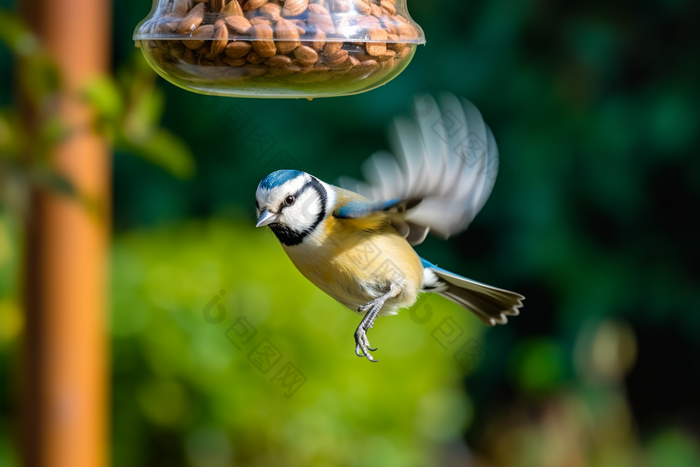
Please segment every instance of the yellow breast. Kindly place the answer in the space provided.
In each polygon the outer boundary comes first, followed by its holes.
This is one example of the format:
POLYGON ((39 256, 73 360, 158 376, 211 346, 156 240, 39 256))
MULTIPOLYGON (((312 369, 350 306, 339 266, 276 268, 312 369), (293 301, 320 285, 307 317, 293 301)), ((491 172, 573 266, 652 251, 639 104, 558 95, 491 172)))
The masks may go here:
POLYGON ((419 258, 408 242, 379 215, 350 220, 331 217, 325 220, 321 228, 305 239, 301 245, 283 247, 299 271, 308 279, 326 293, 354 311, 359 307, 387 292, 392 282, 403 288, 401 294, 386 303, 381 314, 394 314, 398 308, 409 306, 414 303, 423 279, 423 268, 419 258))

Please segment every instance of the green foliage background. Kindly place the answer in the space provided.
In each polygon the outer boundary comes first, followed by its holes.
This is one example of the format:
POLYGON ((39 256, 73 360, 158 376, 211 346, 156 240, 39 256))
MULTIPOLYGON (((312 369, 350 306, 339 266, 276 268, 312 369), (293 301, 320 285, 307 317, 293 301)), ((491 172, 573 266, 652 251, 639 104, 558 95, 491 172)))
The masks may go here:
MULTIPOLYGON (((178 465, 209 467, 233 465, 495 465, 698 466, 700 377, 693 363, 700 355, 698 204, 700 197, 700 101, 699 4, 691 0, 554 2, 497 0, 409 2, 409 9, 429 39, 406 70, 388 85, 363 95, 314 101, 243 100, 198 96, 152 78, 132 46, 131 31, 151 8, 148 0, 122 0, 114 6, 114 79, 96 82, 85 94, 102 113, 101 127, 114 141, 115 238, 113 264, 113 460, 115 466, 178 465), (374 151, 386 148, 385 130, 393 117, 408 113, 412 96, 422 92, 449 91, 474 101, 495 133, 503 161, 495 192, 468 231, 446 242, 430 239, 418 252, 447 269, 527 295, 525 310, 507 326, 489 329, 444 301, 430 299, 433 319, 420 326, 406 313, 380 320, 372 333, 382 361, 374 366, 353 356, 351 334, 357 319, 304 281, 289 263, 272 235, 253 229, 253 193, 259 180, 275 168, 276 155, 283 150, 304 170, 332 183, 339 175, 359 176, 359 164, 374 151), (225 338, 224 331, 239 316, 246 316, 309 380, 291 399, 225 338), (482 363, 470 376, 430 335, 445 317, 452 317, 486 349, 482 363), (201 308, 223 288, 227 319, 217 326, 205 322, 201 308), (262 132, 274 141, 266 152, 248 152, 246 140, 262 132)), ((20 228, 6 209, 0 218, 0 465, 16 465, 16 379, 22 319, 16 296, 20 228)), ((14 102, 13 61, 11 49, 0 45, 0 107, 7 116, 14 102)), ((9 128, 0 117, 0 149, 8 153, 9 128)), ((0 0, 0 7, 11 8, 14 2, 0 0)))
POLYGON ((114 261, 115 296, 113 322, 114 346, 115 434, 117 445, 130 448, 114 452, 117 465, 137 465, 147 452, 147 466, 157 462, 160 457, 179 459, 184 449, 194 463, 205 465, 202 456, 232 456, 249 465, 379 465, 392 466, 429 465, 431 455, 442 442, 458 437, 474 412, 461 384, 462 371, 452 356, 427 334, 446 317, 453 317, 470 331, 461 338, 460 346, 481 331, 473 317, 468 317, 452 304, 434 301, 425 304, 433 314, 429 322, 421 326, 406 316, 389 326, 377 326, 373 339, 382 343, 382 363, 370 366, 354 355, 352 335, 358 319, 308 283, 280 253, 272 235, 258 233, 249 223, 224 221, 196 221, 183 226, 126 234, 116 243, 114 261), (254 365, 250 352, 265 338, 282 353, 282 361, 265 374, 254 365), (290 361, 308 380, 289 396, 274 375, 286 362, 290 361), (221 301, 227 314, 221 324, 211 324, 203 318, 202 308, 222 288, 221 301), (259 332, 246 344, 227 328, 244 316, 259 332), (134 420, 141 420, 142 430, 134 431, 134 420))

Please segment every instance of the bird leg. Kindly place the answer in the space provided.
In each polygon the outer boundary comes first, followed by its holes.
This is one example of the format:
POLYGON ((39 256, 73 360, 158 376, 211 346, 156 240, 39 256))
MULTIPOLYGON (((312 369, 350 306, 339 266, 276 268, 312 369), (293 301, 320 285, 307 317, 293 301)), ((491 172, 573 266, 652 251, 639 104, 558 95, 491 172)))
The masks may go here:
POLYGON ((358 357, 364 357, 373 362, 377 362, 368 351, 376 351, 378 348, 371 348, 366 335, 368 330, 373 327, 374 322, 383 306, 387 300, 395 297, 401 292, 401 288, 397 285, 392 283, 389 291, 385 294, 377 298, 358 308, 358 312, 366 312, 360 323, 354 335, 356 343, 356 347, 355 352, 358 357))

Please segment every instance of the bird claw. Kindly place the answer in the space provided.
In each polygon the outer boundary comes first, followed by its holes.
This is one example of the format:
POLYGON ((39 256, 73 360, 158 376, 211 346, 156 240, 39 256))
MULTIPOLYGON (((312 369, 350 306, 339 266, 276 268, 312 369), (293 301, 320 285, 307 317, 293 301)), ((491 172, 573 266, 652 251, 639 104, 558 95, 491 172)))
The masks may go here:
POLYGON ((358 357, 365 357, 369 360, 373 362, 378 362, 379 360, 373 358, 369 351, 375 351, 379 348, 371 348, 364 329, 360 328, 355 334, 356 346, 355 352, 358 357))
POLYGON ((358 357, 362 357, 366 356, 362 352, 359 344, 357 344, 356 347, 355 352, 358 357))

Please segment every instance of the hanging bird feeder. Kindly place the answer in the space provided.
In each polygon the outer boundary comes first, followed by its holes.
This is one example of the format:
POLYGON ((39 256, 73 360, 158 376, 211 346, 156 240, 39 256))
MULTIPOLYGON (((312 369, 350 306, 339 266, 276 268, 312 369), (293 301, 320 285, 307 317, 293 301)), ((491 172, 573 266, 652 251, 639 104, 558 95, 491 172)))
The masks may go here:
POLYGON ((405 0, 155 0, 151 13, 136 29, 134 39, 155 71, 168 81, 187 90, 205 94, 244 97, 289 98, 310 98, 349 95, 368 91, 386 83, 402 72, 410 62, 418 45, 425 43, 423 30, 409 17, 405 0))

